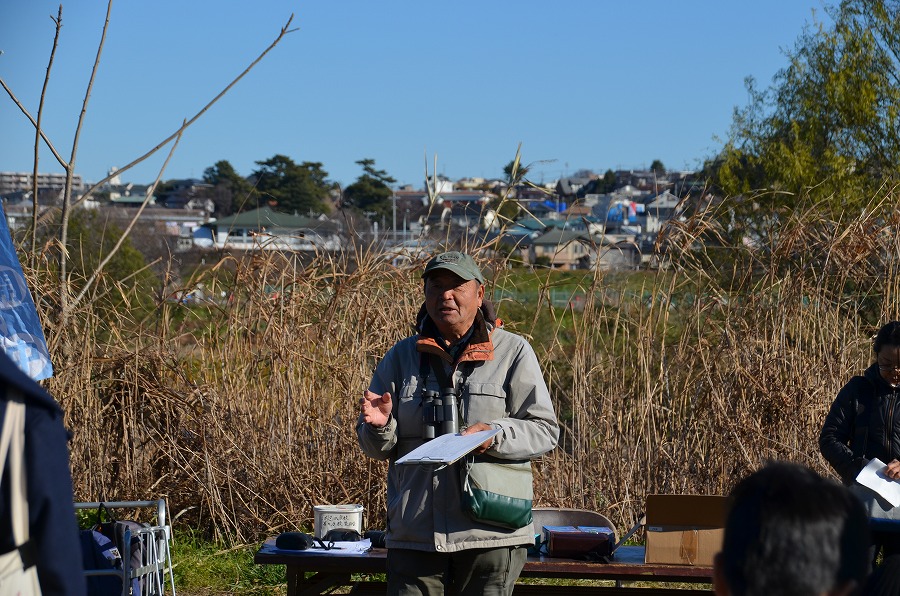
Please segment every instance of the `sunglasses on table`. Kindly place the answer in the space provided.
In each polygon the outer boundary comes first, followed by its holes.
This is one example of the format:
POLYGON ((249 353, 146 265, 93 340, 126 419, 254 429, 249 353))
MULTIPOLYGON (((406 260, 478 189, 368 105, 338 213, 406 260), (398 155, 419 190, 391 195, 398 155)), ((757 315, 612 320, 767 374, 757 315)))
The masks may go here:
POLYGON ((292 550, 306 550, 312 548, 320 548, 324 550, 340 549, 342 547, 336 547, 334 542, 352 542, 362 540, 360 535, 356 530, 334 529, 326 533, 321 539, 306 533, 300 532, 285 532, 279 535, 276 540, 276 548, 292 550))

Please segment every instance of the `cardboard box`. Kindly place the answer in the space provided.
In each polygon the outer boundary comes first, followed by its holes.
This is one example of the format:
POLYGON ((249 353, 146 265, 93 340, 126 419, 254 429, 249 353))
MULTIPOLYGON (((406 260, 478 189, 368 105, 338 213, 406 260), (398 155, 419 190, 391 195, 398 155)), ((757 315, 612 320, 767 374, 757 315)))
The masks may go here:
POLYGON ((592 555, 599 556, 605 556, 610 554, 613 545, 614 531, 607 527, 581 526, 543 526, 544 541, 547 546, 548 555, 553 557, 580 558, 592 555))
POLYGON ((646 516, 646 540, 645 563, 712 566, 714 556, 721 550, 728 502, 727 497, 706 495, 649 495, 647 499, 646 516))

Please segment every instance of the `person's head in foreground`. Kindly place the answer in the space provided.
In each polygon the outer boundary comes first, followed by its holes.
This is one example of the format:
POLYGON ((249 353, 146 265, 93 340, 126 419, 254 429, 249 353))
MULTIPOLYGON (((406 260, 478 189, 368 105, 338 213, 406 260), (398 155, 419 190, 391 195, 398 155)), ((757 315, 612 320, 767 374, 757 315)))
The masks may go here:
POLYGON ((731 492, 732 500, 725 528, 722 550, 714 560, 714 587, 716 595, 749 596, 808 596, 852 594, 864 580, 869 566, 868 553, 869 541, 868 520, 861 504, 846 488, 801 465, 774 461, 744 479, 731 492))

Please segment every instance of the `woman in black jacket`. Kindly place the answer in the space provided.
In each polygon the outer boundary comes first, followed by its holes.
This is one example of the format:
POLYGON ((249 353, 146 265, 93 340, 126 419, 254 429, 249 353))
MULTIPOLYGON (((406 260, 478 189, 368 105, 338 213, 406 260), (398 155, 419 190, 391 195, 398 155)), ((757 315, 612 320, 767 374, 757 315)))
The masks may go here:
MULTIPOLYGON (((819 439, 819 447, 822 454, 847 485, 852 484, 860 471, 875 457, 886 463, 883 473, 892 479, 900 480, 900 321, 891 321, 879 330, 873 343, 875 362, 860 376, 855 376, 840 390, 825 420, 819 439)), ((884 557, 900 553, 900 526, 897 532, 872 532, 876 545, 882 546, 884 557)))

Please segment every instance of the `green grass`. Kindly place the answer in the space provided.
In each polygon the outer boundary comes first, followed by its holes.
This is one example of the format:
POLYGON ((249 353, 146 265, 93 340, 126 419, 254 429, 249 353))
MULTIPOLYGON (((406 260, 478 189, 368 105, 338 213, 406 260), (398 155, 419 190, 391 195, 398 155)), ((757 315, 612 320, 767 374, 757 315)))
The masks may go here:
POLYGON ((286 590, 286 578, 285 567, 280 565, 258 565, 253 562, 253 558, 260 545, 254 544, 225 548, 203 539, 195 532, 188 530, 174 533, 172 551, 176 592, 185 596, 208 596, 222 594, 284 594, 286 590))
MULTIPOLYGON (((259 565, 253 562, 253 557, 261 545, 257 544, 243 545, 227 548, 215 544, 200 537, 198 531, 175 531, 172 547, 176 592, 181 596, 255 595, 263 594, 270 595, 286 594, 286 572, 284 565, 259 565)), ((352 574, 353 581, 385 581, 384 574, 374 575, 352 574)), ((347 593, 349 587, 336 589, 335 594, 347 593)))

